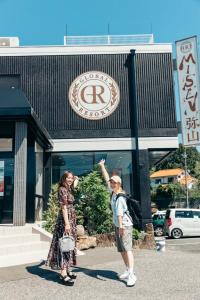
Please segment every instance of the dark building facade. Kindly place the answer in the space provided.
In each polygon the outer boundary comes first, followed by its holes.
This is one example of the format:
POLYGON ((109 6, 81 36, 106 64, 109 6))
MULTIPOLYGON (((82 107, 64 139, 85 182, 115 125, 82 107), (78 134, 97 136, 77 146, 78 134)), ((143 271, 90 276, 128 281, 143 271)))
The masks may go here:
POLYGON ((119 174, 122 178, 125 190, 134 194, 141 202, 144 224, 151 220, 150 201, 149 167, 176 147, 178 142, 173 83, 173 75, 171 45, 164 45, 147 45, 79 47, 30 47, 0 48, 0 169, 2 164, 3 191, 0 195, 0 223, 13 223, 19 225, 39 219, 41 214, 41 202, 45 208, 51 184, 56 183, 65 170, 70 170, 80 177, 87 174, 100 159, 105 157, 107 166, 110 172, 119 174), (17 179, 21 176, 24 184, 18 183, 17 179), (7 143, 11 146, 6 148, 7 143))

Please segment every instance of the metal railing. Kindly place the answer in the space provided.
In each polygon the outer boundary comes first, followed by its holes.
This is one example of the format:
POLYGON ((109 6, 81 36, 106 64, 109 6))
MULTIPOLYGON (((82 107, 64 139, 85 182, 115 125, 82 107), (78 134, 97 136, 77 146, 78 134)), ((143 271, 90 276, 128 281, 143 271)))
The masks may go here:
POLYGON ((153 34, 144 34, 140 35, 112 35, 92 36, 64 36, 64 45, 67 46, 79 46, 88 45, 86 46, 95 45, 121 45, 146 44, 150 44, 154 43, 154 38, 153 34))

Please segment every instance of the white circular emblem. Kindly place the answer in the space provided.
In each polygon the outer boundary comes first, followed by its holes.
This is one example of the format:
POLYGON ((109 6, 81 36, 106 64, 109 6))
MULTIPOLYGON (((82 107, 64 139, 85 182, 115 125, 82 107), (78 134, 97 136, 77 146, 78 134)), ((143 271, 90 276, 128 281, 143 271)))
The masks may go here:
POLYGON ((82 74, 75 79, 72 83, 69 90, 69 101, 74 111, 80 116, 87 119, 92 120, 97 120, 102 119, 108 116, 114 112, 118 105, 120 100, 120 93, 119 88, 117 84, 114 79, 107 74, 102 72, 95 71, 91 71, 82 74))
POLYGON ((180 49, 182 53, 187 53, 191 51, 192 49, 192 43, 189 41, 185 41, 181 44, 180 49))

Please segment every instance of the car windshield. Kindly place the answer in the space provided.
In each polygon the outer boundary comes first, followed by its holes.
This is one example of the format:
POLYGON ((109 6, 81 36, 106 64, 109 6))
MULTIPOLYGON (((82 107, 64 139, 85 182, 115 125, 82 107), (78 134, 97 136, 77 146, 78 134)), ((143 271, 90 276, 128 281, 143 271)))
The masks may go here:
POLYGON ((157 214, 153 215, 153 220, 164 219, 165 218, 165 214, 157 214))

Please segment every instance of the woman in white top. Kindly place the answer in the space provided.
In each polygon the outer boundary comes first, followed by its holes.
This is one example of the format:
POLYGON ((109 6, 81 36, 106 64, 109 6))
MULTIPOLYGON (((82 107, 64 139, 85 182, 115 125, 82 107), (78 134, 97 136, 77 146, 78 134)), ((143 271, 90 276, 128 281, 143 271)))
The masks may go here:
POLYGON ((119 176, 115 175, 110 178, 108 173, 105 167, 105 160, 102 159, 99 163, 104 178, 106 182, 108 187, 112 193, 111 201, 111 205, 113 213, 113 222, 115 229, 116 245, 119 253, 120 252, 126 267, 124 273, 119 276, 119 279, 127 279, 127 286, 134 286, 136 281, 136 277, 133 269, 134 265, 134 261, 132 249, 132 236, 133 224, 127 213, 128 210, 126 202, 126 198, 122 195, 116 196, 120 193, 124 193, 122 187, 121 183, 121 179, 119 176))

